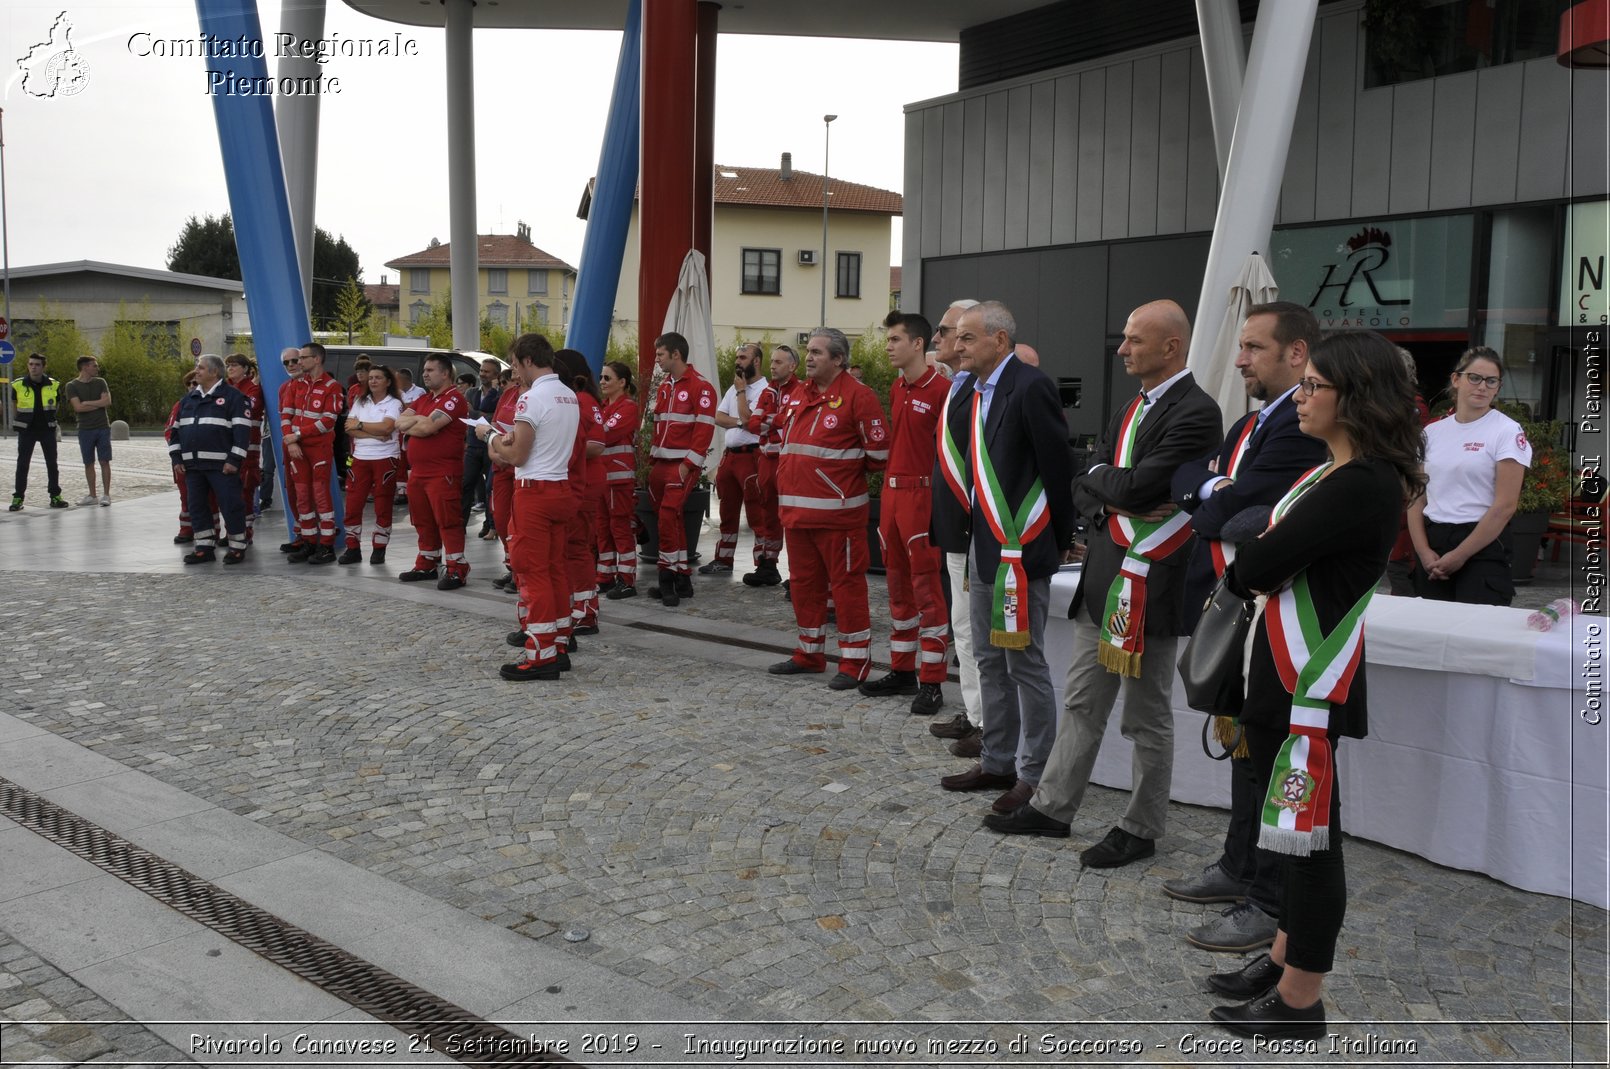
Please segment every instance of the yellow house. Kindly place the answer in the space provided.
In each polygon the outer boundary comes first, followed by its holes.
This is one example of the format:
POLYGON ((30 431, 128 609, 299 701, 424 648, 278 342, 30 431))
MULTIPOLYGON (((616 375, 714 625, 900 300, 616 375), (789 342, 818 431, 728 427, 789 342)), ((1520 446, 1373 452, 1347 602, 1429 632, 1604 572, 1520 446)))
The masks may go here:
MULTIPOLYGON (((531 322, 567 328, 576 274, 575 268, 531 243, 529 226, 520 222, 516 235, 478 235, 477 305, 480 319, 511 331, 531 322)), ((433 303, 450 299, 450 243, 433 242, 429 247, 388 262, 384 265, 399 272, 396 301, 398 317, 406 325, 427 315, 433 303)))
MULTIPOLYGON (((888 312, 892 218, 902 213, 901 194, 832 178, 828 182, 828 242, 825 268, 823 261, 823 177, 791 168, 790 154, 784 154, 780 168, 715 166, 710 275, 712 314, 716 344, 722 346, 769 335, 775 342, 793 342, 821 323, 823 274, 826 270, 826 325, 837 327, 852 337, 881 322, 888 312)), ((639 205, 634 203, 615 306, 613 333, 616 337, 638 328, 639 205)), ((590 185, 577 215, 585 219, 592 203, 590 185)), ((657 332, 663 320, 663 310, 651 316, 650 330, 657 332)))

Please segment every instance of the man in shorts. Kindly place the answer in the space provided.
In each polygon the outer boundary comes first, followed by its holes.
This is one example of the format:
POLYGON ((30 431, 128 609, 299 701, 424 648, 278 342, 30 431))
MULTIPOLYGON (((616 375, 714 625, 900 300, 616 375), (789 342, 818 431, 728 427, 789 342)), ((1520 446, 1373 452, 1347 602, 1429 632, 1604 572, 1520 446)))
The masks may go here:
POLYGON ((66 383, 63 391, 77 417, 78 439, 88 490, 88 495, 79 501, 80 506, 96 505, 110 506, 111 456, 111 440, 109 410, 112 400, 108 384, 98 374, 98 362, 93 356, 85 355, 77 359, 78 376, 66 383), (96 463, 98 457, 100 467, 102 494, 97 498, 96 463))

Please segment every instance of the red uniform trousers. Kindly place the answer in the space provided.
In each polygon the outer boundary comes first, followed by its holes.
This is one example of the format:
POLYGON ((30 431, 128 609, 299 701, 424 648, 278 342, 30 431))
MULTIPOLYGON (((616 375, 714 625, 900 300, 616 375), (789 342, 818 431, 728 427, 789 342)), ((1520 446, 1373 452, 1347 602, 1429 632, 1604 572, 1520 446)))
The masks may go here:
POLYGON ((494 527, 503 548, 505 566, 512 572, 510 546, 515 480, 513 467, 493 466, 492 503, 494 527))
POLYGON ((398 463, 396 458, 360 459, 353 457, 351 463, 345 497, 345 545, 356 550, 361 544, 362 522, 366 501, 372 492, 374 499, 374 523, 371 529, 371 544, 377 548, 388 546, 391 532, 398 463))
POLYGON ((598 607, 595 547, 597 518, 596 499, 586 492, 584 497, 576 502, 576 511, 566 526, 565 563, 570 589, 571 622, 573 626, 592 626, 596 624, 598 607))
POLYGON ((518 621, 527 635, 527 657, 545 667, 556 663, 560 637, 570 631, 570 585, 563 564, 567 525, 575 510, 575 499, 567 481, 512 480, 513 486, 509 540, 511 564, 519 586, 518 621))
POLYGON ((287 475, 293 489, 296 510, 299 542, 334 547, 335 516, 331 485, 333 466, 333 438, 327 437, 300 443, 301 458, 286 458, 287 475))
POLYGON ((631 479, 604 483, 601 498, 601 508, 597 518, 598 576, 600 583, 615 581, 626 587, 635 586, 638 566, 636 535, 633 526, 636 498, 636 485, 631 479))
POLYGON ((687 499, 697 483, 697 474, 683 461, 656 460, 651 467, 649 485, 651 505, 657 512, 659 557, 657 568, 684 576, 692 576, 684 520, 684 509, 687 499))
POLYGON ((261 484, 262 473, 260 461, 255 458, 256 454, 252 454, 240 471, 244 507, 245 531, 248 546, 254 541, 255 516, 257 511, 257 492, 261 484))
POLYGON ((778 561, 783 547, 783 532, 780 524, 777 479, 777 474, 780 458, 778 454, 760 453, 757 463, 757 477, 759 489, 759 501, 758 516, 761 527, 756 529, 756 562, 768 561, 774 564, 778 561))
POLYGON ((463 579, 470 572, 464 553, 464 531, 461 514, 461 474, 430 476, 420 475, 416 469, 410 477, 410 514, 418 535, 418 553, 414 567, 418 570, 435 570, 445 560, 446 574, 463 579))
POLYGON ((891 667, 896 671, 918 671, 920 683, 943 683, 946 677, 949 624, 940 578, 943 554, 929 540, 933 493, 928 476, 919 478, 922 485, 891 487, 886 480, 882 500, 879 533, 883 548, 891 616, 891 667))
POLYGON ((838 672, 864 681, 869 673, 870 619, 866 575, 869 564, 869 552, 865 525, 850 529, 790 528, 786 533, 791 569, 791 599, 800 635, 792 659, 801 666, 817 669, 825 668, 825 632, 830 587, 837 618, 839 659, 838 672))
POLYGON ((741 511, 747 511, 750 526, 756 537, 754 559, 757 564, 764 559, 761 552, 761 538, 765 525, 761 517, 762 510, 758 470, 759 447, 747 446, 724 451, 715 480, 719 500, 720 530, 714 561, 731 566, 735 561, 741 511))

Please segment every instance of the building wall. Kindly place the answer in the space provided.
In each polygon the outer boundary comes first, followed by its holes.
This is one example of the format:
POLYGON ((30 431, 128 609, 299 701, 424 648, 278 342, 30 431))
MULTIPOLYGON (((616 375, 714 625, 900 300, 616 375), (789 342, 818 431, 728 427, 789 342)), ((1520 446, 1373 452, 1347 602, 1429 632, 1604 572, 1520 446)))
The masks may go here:
MULTIPOLYGON (((775 342, 789 341, 820 324, 822 265, 799 265, 799 250, 812 250, 821 259, 822 219, 820 211, 716 205, 712 224, 711 285, 712 318, 718 347, 770 335, 775 342), (742 249, 747 248, 781 249, 779 295, 742 294, 742 249)), ((827 323, 853 336, 882 321, 889 309, 891 223, 888 215, 856 212, 833 213, 830 208, 827 265, 827 323), (837 298, 835 292, 837 252, 862 253, 860 298, 837 298)), ((614 336, 620 339, 637 327, 640 252, 638 211, 634 205, 615 305, 614 336)), ((664 313, 652 324, 656 334, 664 313)))
POLYGON ((96 352, 115 323, 121 319, 174 324, 179 354, 188 359, 190 338, 199 338, 204 352, 227 354, 235 337, 251 332, 244 299, 240 294, 108 275, 83 274, 11 280, 11 316, 20 346, 25 344, 30 321, 56 317, 73 321, 96 352))
MULTIPOLYGON (((539 303, 547 307, 549 324, 562 327, 567 324, 574 290, 574 275, 561 269, 547 269, 547 295, 532 295, 530 291, 528 267, 511 267, 507 269, 507 293, 497 294, 490 293, 489 268, 483 265, 477 272, 477 299, 480 316, 486 318, 490 307, 499 302, 505 307, 506 328, 513 330, 517 326, 516 311, 522 320, 529 315, 529 308, 539 303)), ((413 288, 413 268, 404 265, 399 269, 399 321, 405 327, 414 320, 413 306, 418 300, 429 304, 450 299, 451 294, 450 271, 447 267, 430 267, 429 292, 416 292, 413 288)))

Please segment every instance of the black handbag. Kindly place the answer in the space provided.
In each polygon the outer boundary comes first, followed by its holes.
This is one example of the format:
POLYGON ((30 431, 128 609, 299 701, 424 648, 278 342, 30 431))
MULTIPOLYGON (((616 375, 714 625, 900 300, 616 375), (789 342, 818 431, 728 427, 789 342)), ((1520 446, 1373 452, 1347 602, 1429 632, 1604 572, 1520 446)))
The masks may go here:
POLYGON ((1235 717, 1241 710, 1245 696, 1244 663, 1246 643, 1255 611, 1254 603, 1238 596, 1229 590, 1225 579, 1221 577, 1205 604, 1200 618, 1186 645, 1178 665, 1188 705, 1199 712, 1235 717))

